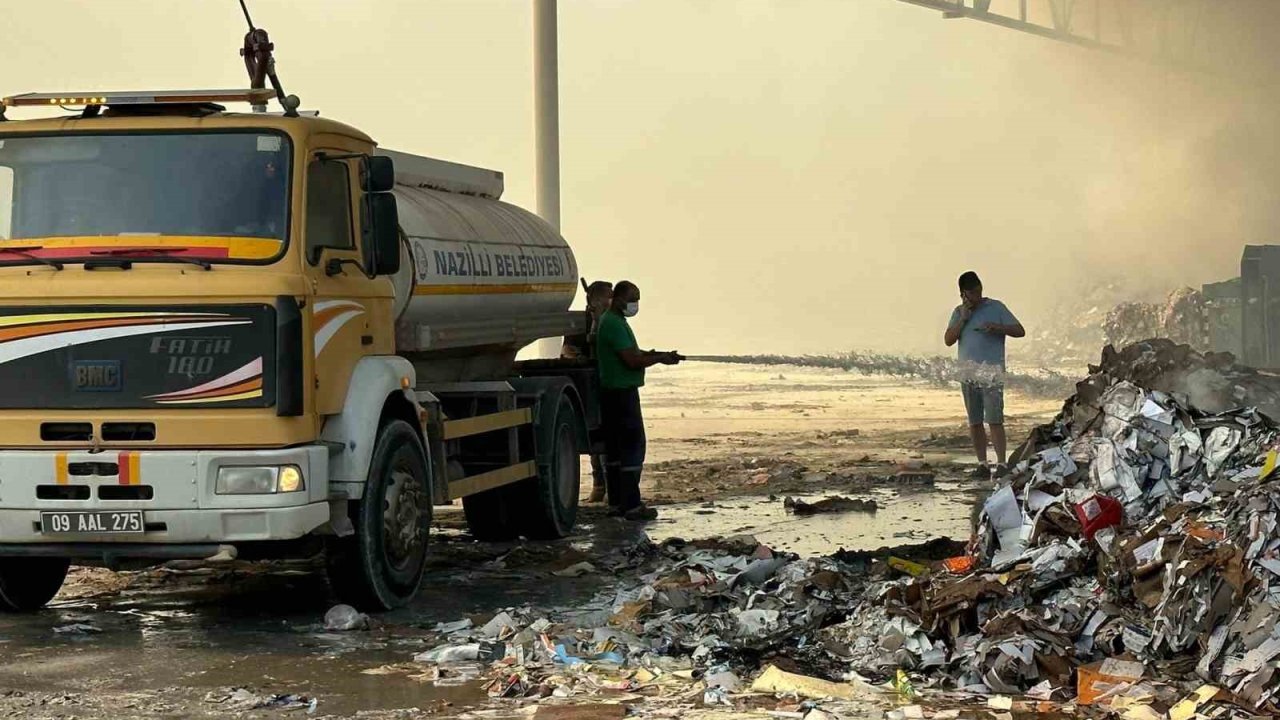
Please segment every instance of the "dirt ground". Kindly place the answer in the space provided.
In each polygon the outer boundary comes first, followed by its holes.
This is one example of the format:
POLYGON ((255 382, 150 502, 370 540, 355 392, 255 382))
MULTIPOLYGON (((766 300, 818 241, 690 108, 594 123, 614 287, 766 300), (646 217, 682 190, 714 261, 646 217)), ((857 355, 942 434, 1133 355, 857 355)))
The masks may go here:
MULTIPOLYGON (((972 506, 990 485, 964 476, 972 464, 958 393, 919 382, 824 369, 693 364, 653 370, 644 396, 650 455, 642 490, 662 515, 645 527, 605 517, 600 506, 583 506, 576 535, 555 543, 479 543, 469 538, 458 506, 437 511, 431 566, 423 593, 413 607, 375 617, 370 631, 326 632, 321 619, 333 601, 314 560, 207 567, 191 563, 129 574, 79 567, 49 609, 33 615, 0 617, 0 644, 7 660, 0 668, 0 717, 46 718, 329 717, 333 718, 530 717, 535 708, 489 699, 478 681, 449 684, 416 680, 405 674, 375 674, 378 667, 406 663, 439 640, 431 627, 465 617, 483 621, 506 607, 569 608, 617 585, 618 578, 601 574, 572 578, 551 574, 574 563, 624 552, 647 534, 654 540, 748 534, 773 547, 805 555, 915 543, 937 537, 967 538, 972 506), (860 511, 807 515, 788 511, 788 498, 811 503, 838 496, 860 501, 860 511), (275 705, 254 709, 255 700, 274 697, 275 705)), ((1010 445, 1058 411, 1060 400, 1008 396, 1010 445)), ((730 717, 707 709, 684 717, 730 717)), ((592 482, 584 466, 584 497, 592 482)))

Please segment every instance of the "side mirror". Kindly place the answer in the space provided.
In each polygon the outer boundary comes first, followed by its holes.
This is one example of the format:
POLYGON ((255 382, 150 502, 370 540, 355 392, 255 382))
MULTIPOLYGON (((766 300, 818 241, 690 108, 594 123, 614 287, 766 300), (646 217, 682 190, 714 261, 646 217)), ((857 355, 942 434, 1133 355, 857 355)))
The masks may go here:
POLYGON ((390 192, 394 187, 395 178, 393 161, 389 157, 381 156, 367 156, 361 159, 361 181, 362 189, 367 193, 390 192))
POLYGON ((389 193, 365 193, 361 207, 362 243, 364 258, 363 264, 367 273, 374 276, 393 275, 399 271, 401 257, 398 212, 395 196, 389 193))

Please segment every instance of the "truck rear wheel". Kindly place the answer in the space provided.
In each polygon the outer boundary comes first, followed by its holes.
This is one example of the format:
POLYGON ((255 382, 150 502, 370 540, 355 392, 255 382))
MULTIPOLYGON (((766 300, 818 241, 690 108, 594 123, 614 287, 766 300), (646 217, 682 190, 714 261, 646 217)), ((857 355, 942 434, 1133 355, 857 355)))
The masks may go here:
POLYGON ((71 562, 66 558, 19 557, 0 558, 0 609, 9 612, 30 612, 42 608, 60 591, 71 562))
POLYGON ((539 477, 515 485, 526 497, 520 521, 526 536, 536 539, 555 539, 567 536, 574 528, 579 501, 581 482, 581 465, 579 443, 580 421, 576 407, 569 397, 560 395, 554 418, 550 425, 539 428, 538 442, 549 449, 549 463, 539 465, 539 477))
POLYGON ((539 476, 462 498, 469 529, 473 536, 482 541, 502 541, 524 536, 533 539, 554 539, 569 535, 575 523, 580 491, 579 419, 575 404, 566 396, 561 394, 552 416, 534 428, 538 450, 549 449, 549 463, 538 463, 539 476))
POLYGON ((387 610, 406 605, 416 594, 424 574, 432 509, 430 481, 420 437, 413 427, 403 420, 390 420, 381 427, 371 460, 369 476, 362 499, 352 512, 354 535, 331 540, 327 554, 330 581, 334 592, 345 602, 366 610, 387 610))
POLYGON ((518 491, 519 483, 496 488, 464 497, 462 502, 469 532, 478 540, 488 542, 511 540, 521 535, 518 519, 518 513, 523 494, 518 491))

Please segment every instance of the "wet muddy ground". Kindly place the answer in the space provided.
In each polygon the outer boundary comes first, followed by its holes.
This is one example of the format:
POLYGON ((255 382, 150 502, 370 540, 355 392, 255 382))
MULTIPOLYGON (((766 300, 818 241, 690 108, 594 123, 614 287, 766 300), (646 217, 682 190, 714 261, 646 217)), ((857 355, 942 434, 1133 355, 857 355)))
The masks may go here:
MULTIPOLYGON (((732 367, 693 364, 652 373, 645 397, 650 449, 644 491, 662 515, 647 527, 605 517, 600 506, 584 506, 575 536, 555 543, 478 543, 469 538, 459 508, 442 508, 437 512, 432 561, 424 591, 413 607, 375 617, 371 631, 324 632, 323 614, 334 602, 314 561, 166 568, 130 573, 76 568, 62 595, 41 614, 0 617, 0 717, 60 718, 207 717, 528 717, 532 709, 491 702, 477 681, 433 682, 378 668, 407 662, 439 641, 433 626, 467 617, 482 621, 511 605, 568 610, 614 588, 622 579, 601 572, 573 578, 553 574, 571 565, 624 552, 647 536, 655 540, 749 534, 778 549, 809 555, 919 543, 937 537, 966 538, 973 505, 988 485, 964 477, 972 463, 957 393, 914 382, 816 369, 732 367), (877 509, 801 516, 787 510, 786 497, 812 502, 835 496, 874 501, 877 509), (256 696, 284 695, 278 706, 250 710, 231 689, 244 688, 256 696)), ((1017 439, 1058 410, 1058 402, 1010 396, 1010 437, 1017 439)), ((591 480, 584 472, 584 497, 591 480)))

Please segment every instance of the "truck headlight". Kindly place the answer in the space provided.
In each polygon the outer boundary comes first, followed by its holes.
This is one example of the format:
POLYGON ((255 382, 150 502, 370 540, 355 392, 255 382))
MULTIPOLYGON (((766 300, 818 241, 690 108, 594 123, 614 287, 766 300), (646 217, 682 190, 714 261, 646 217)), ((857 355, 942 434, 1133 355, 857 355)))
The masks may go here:
POLYGON ((300 471, 296 466, 281 466, 278 476, 277 490, 281 493, 287 493, 299 491, 305 488, 304 480, 300 471))
POLYGON ((228 466, 219 468, 216 481, 215 493, 222 495, 255 494, 271 494, 279 492, 295 492, 305 489, 305 483, 299 468, 291 465, 284 466, 228 466))

